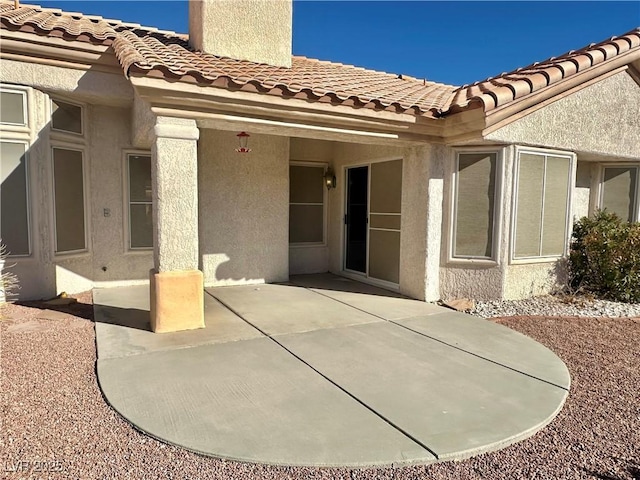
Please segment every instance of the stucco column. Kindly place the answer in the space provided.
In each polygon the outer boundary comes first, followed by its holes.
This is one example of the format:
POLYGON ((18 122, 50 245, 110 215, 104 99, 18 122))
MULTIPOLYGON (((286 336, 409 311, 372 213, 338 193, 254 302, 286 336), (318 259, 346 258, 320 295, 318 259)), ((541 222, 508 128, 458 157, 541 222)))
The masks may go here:
POLYGON ((194 120, 163 117, 157 117, 154 129, 155 137, 152 148, 152 169, 154 256, 154 268, 150 275, 151 315, 151 327, 154 332, 167 332, 200 328, 204 327, 203 273, 198 270, 198 220, 197 143, 199 131, 194 120))

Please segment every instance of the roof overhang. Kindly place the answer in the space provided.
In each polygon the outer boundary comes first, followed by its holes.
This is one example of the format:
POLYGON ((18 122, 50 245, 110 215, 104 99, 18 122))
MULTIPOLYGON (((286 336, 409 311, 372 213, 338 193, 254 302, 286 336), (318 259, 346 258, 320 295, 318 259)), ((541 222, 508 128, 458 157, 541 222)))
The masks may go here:
POLYGON ((139 96, 148 103, 155 114, 195 119, 201 127, 231 130, 249 130, 259 133, 350 141, 366 143, 405 144, 443 143, 444 120, 417 116, 412 114, 388 112, 278 96, 242 91, 232 91, 226 89, 181 82, 172 82, 162 79, 131 75, 130 80, 139 96))

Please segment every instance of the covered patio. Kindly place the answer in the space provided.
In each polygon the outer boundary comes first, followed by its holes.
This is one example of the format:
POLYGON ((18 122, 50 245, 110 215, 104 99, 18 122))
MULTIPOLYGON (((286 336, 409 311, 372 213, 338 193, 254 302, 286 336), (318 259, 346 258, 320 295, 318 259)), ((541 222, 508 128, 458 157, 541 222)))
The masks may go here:
POLYGON ((243 461, 288 465, 343 466, 397 465, 463 458, 485 451, 495 450, 534 434, 554 418, 567 398, 570 380, 566 366, 554 353, 531 339, 502 326, 330 274, 295 276, 286 284, 207 288, 205 292, 205 329, 159 334, 150 332, 148 286, 94 290, 99 383, 108 402, 137 428, 159 439, 207 455, 243 461))

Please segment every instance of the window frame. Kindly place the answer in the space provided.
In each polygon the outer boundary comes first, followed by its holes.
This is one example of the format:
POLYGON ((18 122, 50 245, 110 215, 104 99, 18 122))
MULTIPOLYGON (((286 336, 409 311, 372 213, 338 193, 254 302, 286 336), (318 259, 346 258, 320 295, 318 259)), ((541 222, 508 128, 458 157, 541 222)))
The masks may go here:
POLYGON ((32 221, 33 217, 31 209, 31 172, 30 174, 31 163, 29 158, 30 154, 29 150, 31 145, 29 141, 25 139, 13 138, 2 138, 1 141, 7 143, 17 143, 25 145, 25 193, 27 206, 26 207, 27 211, 28 253, 26 254, 9 254, 6 258, 30 258, 33 254, 32 229, 32 221))
POLYGON ((503 183, 504 171, 504 147, 487 146, 485 147, 466 147, 453 149, 453 168, 449 176, 450 181, 449 204, 449 218, 447 250, 447 265, 478 265, 495 266, 500 263, 500 241, 502 230, 503 197, 504 193, 503 183), (488 257, 454 256, 455 248, 458 197, 458 178, 460 154, 496 154, 496 174, 494 198, 492 238, 491 247, 492 255, 488 257))
MULTIPOLYGON (((328 190, 323 183, 322 189, 323 187, 323 238, 322 242, 299 242, 293 243, 289 242, 289 248, 310 248, 327 247, 328 243, 327 241, 328 235, 327 229, 328 227, 328 190)), ((296 166, 322 168, 324 176, 329 166, 329 162, 320 162, 306 161, 290 160, 289 167, 296 166)), ((289 209, 291 205, 318 205, 316 204, 308 204, 292 203, 289 198, 288 203, 289 209)), ((289 190, 290 188, 290 178, 289 180, 289 190)))
MULTIPOLYGON (((510 263, 515 265, 522 264, 548 263, 566 257, 569 251, 569 245, 572 234, 573 224, 572 225, 573 193, 575 188, 576 176, 576 165, 577 157, 575 153, 566 151, 531 147, 526 147, 516 146, 514 155, 513 176, 513 192, 511 206, 511 234, 509 244, 509 257, 510 263), (517 213, 519 186, 520 155, 523 154, 545 155, 545 159, 542 198, 543 203, 546 189, 547 156, 567 158, 569 161, 569 169, 567 195, 567 209, 565 219, 565 240, 563 248, 563 253, 559 255, 544 255, 525 257, 515 257, 517 221, 517 213)), ((544 224, 541 224, 541 239, 539 249, 541 249, 544 230, 544 224)), ((543 204, 542 214, 544 217, 544 202, 543 204)))
MULTIPOLYGON (((153 244, 149 247, 131 247, 131 216, 130 209, 131 205, 130 194, 130 184, 129 157, 134 156, 147 156, 152 157, 152 152, 145 150, 136 150, 128 149, 123 151, 123 187, 123 197, 124 243, 124 254, 146 254, 153 250, 153 244)), ((145 204, 149 203, 153 206, 153 196, 150 202, 136 202, 136 204, 145 204)), ((153 177, 152 184, 153 186, 153 177)))
MULTIPOLYGON (((636 188, 633 213, 632 218, 632 222, 640 222, 640 162, 617 162, 613 163, 603 163, 599 164, 598 182, 597 203, 598 210, 603 208, 604 194, 604 186, 605 170, 608 168, 636 168, 636 188)), ((626 222, 627 220, 622 219, 626 222)))
POLYGON ((13 86, 7 86, 4 84, 0 86, 0 92, 15 93, 22 95, 23 105, 23 111, 25 122, 21 124, 22 123, 4 122, 0 122, 0 124, 3 128, 10 127, 21 129, 28 129, 30 124, 30 120, 29 103, 28 99, 29 93, 27 89, 18 88, 13 86))
POLYGON ((83 256, 91 252, 89 233, 91 229, 89 209, 90 205, 88 200, 90 196, 89 174, 86 148, 82 145, 51 140, 50 150, 51 188, 51 196, 52 202, 51 215, 52 227, 51 231, 54 257, 62 257, 67 258, 75 256, 83 256), (54 153, 55 149, 75 151, 79 151, 82 155, 83 183, 83 202, 84 224, 84 238, 85 248, 81 249, 66 251, 58 251, 57 240, 57 229, 55 187, 56 183, 54 153))
POLYGON ((58 134, 71 136, 75 138, 84 138, 86 128, 85 126, 87 122, 86 115, 86 105, 75 101, 71 101, 65 98, 56 96, 50 96, 49 101, 49 119, 51 132, 58 134), (80 117, 81 121, 81 131, 80 133, 59 129, 53 126, 54 103, 55 101, 79 107, 81 111, 80 117))

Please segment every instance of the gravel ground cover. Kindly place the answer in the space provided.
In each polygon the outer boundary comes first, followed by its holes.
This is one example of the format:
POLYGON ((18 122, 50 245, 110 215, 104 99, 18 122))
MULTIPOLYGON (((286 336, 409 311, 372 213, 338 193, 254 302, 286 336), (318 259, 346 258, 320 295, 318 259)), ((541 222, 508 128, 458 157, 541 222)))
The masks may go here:
MULTIPOLYGON (((513 316, 494 320, 530 336, 555 351, 568 365, 573 381, 571 392, 564 408, 552 423, 534 436, 498 452, 486 454, 465 461, 391 469, 364 469, 360 470, 274 467, 225 461, 201 456, 157 441, 135 430, 106 404, 101 395, 95 373, 95 342, 90 294, 79 295, 79 303, 62 310, 47 310, 40 304, 9 306, 0 325, 1 387, 0 478, 120 478, 143 479, 166 478, 211 479, 492 479, 640 479, 640 358, 638 344, 640 336, 640 318, 549 318, 551 314, 576 315, 573 310, 561 310, 540 300, 486 305, 481 303, 476 310, 491 308, 495 315, 513 315, 525 312, 544 316, 513 316)), ((580 310, 578 314, 592 314, 590 310, 580 310)))

